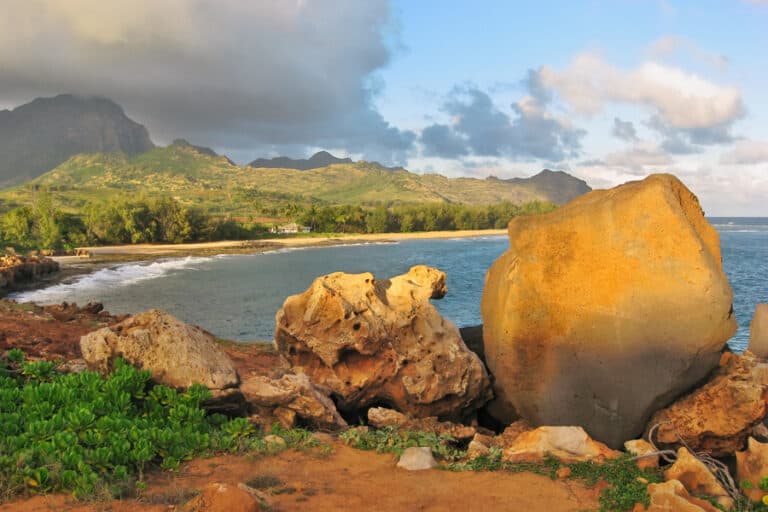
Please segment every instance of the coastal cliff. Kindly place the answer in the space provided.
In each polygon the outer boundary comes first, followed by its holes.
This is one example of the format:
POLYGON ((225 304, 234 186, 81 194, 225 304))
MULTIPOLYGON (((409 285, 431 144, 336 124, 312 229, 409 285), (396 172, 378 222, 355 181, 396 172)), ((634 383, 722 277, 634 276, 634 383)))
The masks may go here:
POLYGON ((33 282, 41 277, 59 271, 59 263, 47 257, 25 257, 14 254, 0 255, 0 295, 20 284, 25 283, 33 282))

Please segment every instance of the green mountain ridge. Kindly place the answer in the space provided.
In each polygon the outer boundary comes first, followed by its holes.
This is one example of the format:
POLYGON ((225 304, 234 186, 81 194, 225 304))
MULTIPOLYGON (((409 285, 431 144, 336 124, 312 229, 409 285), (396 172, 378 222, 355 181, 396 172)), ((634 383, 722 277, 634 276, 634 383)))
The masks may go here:
POLYGON ((4 210, 32 203, 36 189, 47 189, 64 210, 77 211, 85 202, 126 195, 151 197, 170 196, 188 206, 194 206, 210 214, 250 215, 264 205, 289 202, 301 203, 367 205, 385 204, 456 203, 472 205, 487 205, 506 201, 518 204, 534 201, 548 201, 560 204, 590 190, 586 183, 566 173, 546 170, 531 178, 506 180, 494 178, 449 178, 436 174, 417 174, 404 169, 392 169, 368 162, 341 163, 308 170, 276 168, 256 168, 235 165, 226 157, 182 141, 177 141, 168 147, 158 147, 132 157, 121 153, 92 153, 73 156, 53 170, 26 183, 0 192, 0 209, 4 210))

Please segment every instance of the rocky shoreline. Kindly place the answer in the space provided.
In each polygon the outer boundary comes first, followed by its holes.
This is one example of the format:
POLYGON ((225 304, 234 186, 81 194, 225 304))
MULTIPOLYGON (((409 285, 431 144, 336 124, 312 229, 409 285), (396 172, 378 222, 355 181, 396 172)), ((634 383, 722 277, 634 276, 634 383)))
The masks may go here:
MULTIPOLYGON (((60 372, 96 371, 106 377, 126 363, 141 370, 166 393, 207 388, 206 410, 238 419, 231 428, 245 436, 256 429, 265 434, 259 447, 287 447, 294 428, 310 428, 314 440, 397 453, 399 460, 393 471, 443 468, 457 470, 536 470, 564 480, 593 470, 592 483, 602 482, 601 503, 614 499, 611 510, 687 511, 756 510, 750 503, 768 499, 768 330, 764 329, 768 307, 757 309, 749 349, 740 355, 731 353, 725 344, 734 331, 731 288, 722 270, 718 235, 705 220, 695 197, 674 176, 658 175, 611 190, 592 192, 547 215, 510 222, 510 248, 488 272, 482 303, 484 326, 460 331, 429 302, 447 294, 445 272, 419 264, 400 276, 335 273, 318 277, 304 293, 287 297, 277 313, 273 345, 230 343, 157 309, 122 318, 107 314, 99 304, 47 306, 0 301, 0 356, 20 348, 29 360, 61 359, 60 372)), ((215 510, 225 494, 245 510, 256 510, 271 501, 244 482, 230 497, 231 483, 214 482, 180 510, 215 510)))
POLYGON ((6 292, 15 289, 20 286, 31 284, 58 272, 60 267, 58 262, 48 257, 40 257, 34 256, 26 257, 10 253, 0 256, 0 296, 6 292))

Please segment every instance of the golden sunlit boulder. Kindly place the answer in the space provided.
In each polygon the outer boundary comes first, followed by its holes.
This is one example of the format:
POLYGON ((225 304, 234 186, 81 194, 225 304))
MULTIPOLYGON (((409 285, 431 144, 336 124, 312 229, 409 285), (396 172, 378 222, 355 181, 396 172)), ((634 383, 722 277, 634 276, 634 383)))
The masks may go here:
POLYGON ((695 384, 716 366, 722 349, 737 327, 732 308, 732 290, 722 269, 718 234, 705 219, 696 197, 673 175, 655 175, 608 190, 593 191, 548 214, 513 218, 509 225, 510 248, 488 270, 482 301, 486 362, 496 381, 492 411, 499 420, 510 422, 518 414, 536 425, 582 425, 591 436, 615 448, 640 435, 649 416, 695 384))
POLYGON ((757 304, 753 317, 750 324, 750 336, 748 350, 757 356, 764 359, 768 359, 768 304, 757 304))
POLYGON ((768 493, 760 488, 760 483, 763 478, 768 476, 768 443, 761 443, 750 437, 748 441, 747 449, 736 453, 737 468, 736 475, 737 480, 740 484, 741 490, 750 501, 756 502, 760 502, 768 493))
POLYGON ((565 463, 587 461, 604 462, 605 460, 619 457, 622 453, 610 449, 604 444, 591 439, 582 427, 568 426, 544 426, 519 434, 510 445, 504 448, 502 457, 504 461, 513 463, 530 462, 541 462, 548 456, 556 457, 565 463))
POLYGON ((650 504, 648 508, 638 503, 633 510, 633 512, 719 512, 719 509, 706 500, 694 497, 689 494, 681 482, 673 479, 662 483, 648 485, 647 489, 650 499, 650 504))
POLYGON ((356 274, 334 273, 316 279, 304 293, 288 297, 276 317, 275 343, 278 350, 296 369, 308 375, 312 381, 331 391, 340 411, 356 411, 367 406, 384 404, 409 416, 418 417, 436 416, 442 419, 458 419, 483 405, 491 396, 489 377, 479 357, 465 346, 455 325, 441 316, 429 299, 443 297, 446 292, 446 274, 438 270, 422 265, 411 268, 408 273, 379 281, 371 273, 356 274))
POLYGON ((677 451, 677 461, 664 471, 665 480, 678 480, 691 495, 698 496, 706 496, 714 499, 727 510, 731 509, 734 503, 729 494, 703 462, 694 457, 686 448, 682 447, 677 451))

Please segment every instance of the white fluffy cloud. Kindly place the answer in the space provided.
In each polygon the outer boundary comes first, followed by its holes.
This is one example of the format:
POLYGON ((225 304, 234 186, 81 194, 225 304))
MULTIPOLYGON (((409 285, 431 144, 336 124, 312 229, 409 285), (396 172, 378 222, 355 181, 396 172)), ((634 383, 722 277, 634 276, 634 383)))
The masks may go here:
POLYGON ((390 61, 389 40, 396 39, 387 1, 275 0, 250 1, 230 0, 5 0, 0 21, 0 104, 17 104, 37 96, 70 93, 107 96, 122 104, 133 117, 148 125, 154 136, 166 141, 178 136, 227 149, 290 146, 341 147, 389 162, 402 161, 414 143, 415 134, 397 129, 385 121, 372 103, 376 90, 375 73, 390 61))
POLYGON ((647 106, 668 125, 677 129, 706 129, 719 126, 729 125, 744 115, 744 108, 739 88, 718 85, 696 75, 674 67, 651 61, 645 62, 633 69, 621 69, 605 61, 600 55, 593 53, 582 53, 575 58, 567 68, 560 70, 545 66, 539 70, 543 82, 546 86, 555 89, 571 108, 582 114, 595 114, 603 109, 610 102, 637 104, 647 106))

